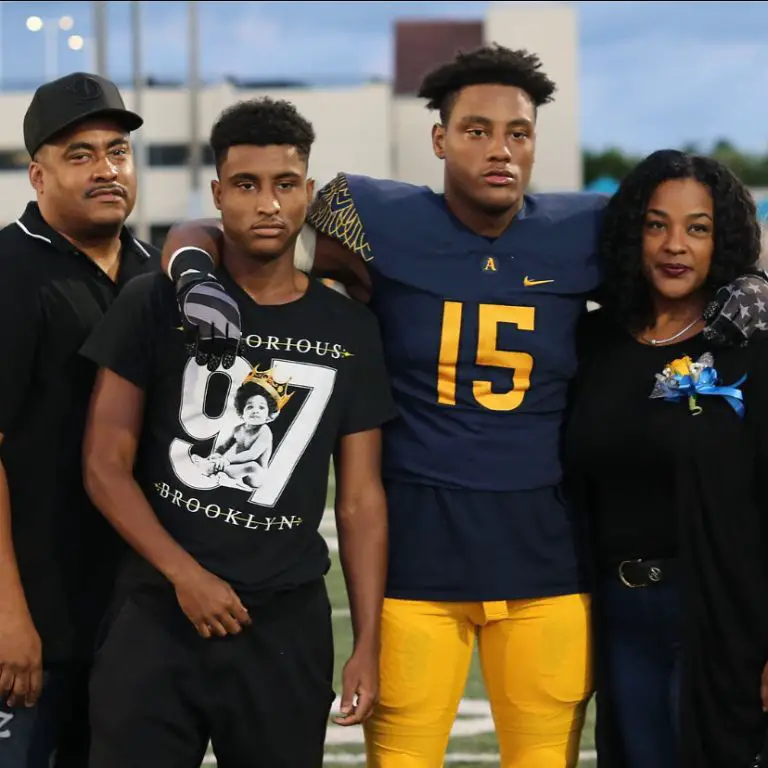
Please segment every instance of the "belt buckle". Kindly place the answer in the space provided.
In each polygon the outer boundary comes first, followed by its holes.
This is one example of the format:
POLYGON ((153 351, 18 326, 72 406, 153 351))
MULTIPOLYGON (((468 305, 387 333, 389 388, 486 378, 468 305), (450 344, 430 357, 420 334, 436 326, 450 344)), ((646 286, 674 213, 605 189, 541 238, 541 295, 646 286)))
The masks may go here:
POLYGON ((620 563, 618 567, 618 575, 620 580, 623 585, 627 587, 632 589, 645 587, 647 585, 641 584, 635 584, 631 583, 625 578, 623 570, 626 564, 634 564, 641 563, 643 560, 638 558, 633 560, 625 560, 620 563))

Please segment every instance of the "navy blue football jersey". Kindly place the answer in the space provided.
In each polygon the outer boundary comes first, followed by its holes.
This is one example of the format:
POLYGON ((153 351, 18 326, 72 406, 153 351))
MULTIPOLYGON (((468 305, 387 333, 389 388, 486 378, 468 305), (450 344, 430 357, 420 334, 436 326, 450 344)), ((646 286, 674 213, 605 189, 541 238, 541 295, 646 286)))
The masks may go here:
POLYGON ((384 426, 383 467, 389 513, 388 597, 418 600, 478 601, 535 598, 584 592, 587 588, 579 525, 561 492, 560 438, 568 387, 576 368, 575 327, 599 279, 595 245, 605 197, 581 194, 535 195, 526 197, 523 210, 503 235, 493 240, 473 233, 451 214, 442 195, 404 183, 340 174, 320 191, 308 219, 315 229, 343 244, 359 269, 358 257, 366 265, 371 284, 370 305, 380 320, 386 363, 400 417, 384 426))
POLYGON ((366 262, 373 284, 371 307, 379 318, 392 385, 401 418, 386 427, 384 469, 386 479, 484 491, 520 491, 555 486, 561 479, 559 439, 568 385, 576 368, 575 327, 589 294, 600 282, 595 245, 606 197, 582 193, 527 195, 522 212, 500 237, 492 239, 475 234, 455 218, 445 204, 444 197, 424 187, 342 173, 322 189, 309 221, 316 229, 340 241, 366 262))

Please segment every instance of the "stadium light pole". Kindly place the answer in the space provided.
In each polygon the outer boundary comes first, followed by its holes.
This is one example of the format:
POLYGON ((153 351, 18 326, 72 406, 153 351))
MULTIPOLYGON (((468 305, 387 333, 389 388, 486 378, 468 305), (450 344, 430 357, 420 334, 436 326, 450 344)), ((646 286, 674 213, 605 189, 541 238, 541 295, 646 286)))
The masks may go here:
POLYGON ((3 50, 4 46, 3 35, 3 15, 5 3, 1 0, 0 1, 0 90, 2 90, 4 84, 3 80, 4 76, 3 57, 3 50))
POLYGON ((93 18, 95 54, 95 73, 103 77, 107 77, 107 37, 108 33, 107 28, 107 3, 103 1, 95 1, 93 4, 93 18))
POLYGON ((199 32, 198 3, 194 0, 189 0, 187 4, 188 18, 188 80, 189 100, 190 152, 189 163, 190 173, 189 218, 199 218, 202 214, 202 195, 200 185, 202 161, 202 146, 200 140, 200 122, 199 105, 200 97, 199 50, 199 32))
MULTIPOLYGON (((131 11, 132 59, 134 102, 134 111, 141 116, 143 109, 143 91, 144 87, 143 76, 142 15, 141 1, 137 0, 131 0, 131 11)), ((145 170, 147 165, 146 148, 145 142, 140 131, 133 138, 133 147, 137 177, 141 180, 142 188, 146 191, 149 179, 145 179, 145 170)), ((139 191, 134 209, 136 234, 141 240, 149 241, 148 229, 145 212, 144 193, 139 191)))

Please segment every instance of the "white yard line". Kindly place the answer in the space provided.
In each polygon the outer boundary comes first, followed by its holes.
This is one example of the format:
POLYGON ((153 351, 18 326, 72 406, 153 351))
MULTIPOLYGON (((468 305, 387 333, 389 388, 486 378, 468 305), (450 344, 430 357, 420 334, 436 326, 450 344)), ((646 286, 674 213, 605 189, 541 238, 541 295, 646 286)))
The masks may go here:
MULTIPOLYGON (((452 730, 452 738, 469 737, 493 733, 494 727, 489 702, 483 699, 463 699, 460 703, 457 717, 452 730)), ((362 747, 364 743, 362 728, 343 728, 332 723, 328 727, 326 746, 341 747, 362 747)), ((491 752, 474 753, 460 752, 450 752, 446 757, 445 763, 499 763, 499 754, 491 752)), ((324 762, 329 764, 344 765, 362 765, 365 761, 365 755, 361 752, 338 752, 326 752, 324 762)), ((585 766, 595 760, 597 754, 592 750, 583 750, 580 754, 580 766, 585 766)), ((217 764, 214 755, 207 755, 203 764, 213 766, 217 764)), ((341 700, 337 698, 332 707, 332 711, 337 711, 341 700)))
MULTIPOLYGON (((445 764, 461 763, 498 764, 500 757, 495 753, 457 753, 448 753, 445 757, 445 764)), ((327 753, 324 758, 324 763, 338 765, 363 765, 366 759, 365 754, 359 753, 327 753)), ((579 761, 579 766, 594 762, 597 756, 593 749, 580 752, 579 761)), ((212 756, 206 756, 203 765, 216 766, 216 759, 212 756)))

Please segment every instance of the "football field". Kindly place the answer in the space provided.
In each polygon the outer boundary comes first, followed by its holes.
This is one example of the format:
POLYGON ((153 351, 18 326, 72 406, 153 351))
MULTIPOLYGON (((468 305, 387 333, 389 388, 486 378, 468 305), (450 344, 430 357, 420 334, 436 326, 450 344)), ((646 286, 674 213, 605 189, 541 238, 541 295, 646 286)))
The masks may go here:
MULTIPOLYGON (((484 691, 478 660, 476 654, 449 745, 446 764, 454 768, 478 768, 482 766, 499 766, 498 749, 489 707, 484 691)), ((347 599, 337 549, 336 533, 332 511, 328 508, 321 530, 331 549, 333 565, 326 579, 333 609, 333 621, 335 645, 335 690, 340 693, 340 674, 352 648, 352 636, 347 599)), ((326 741, 325 766, 336 768, 355 765, 365 766, 362 728, 358 727, 343 728, 330 722, 326 741)), ((593 738, 593 718, 591 708, 583 735, 579 768, 594 767, 593 738)), ((216 766, 215 758, 211 752, 205 761, 205 766, 216 766)), ((332 503, 332 487, 329 491, 329 507, 332 503)), ((332 714, 337 712, 338 700, 332 714)))

